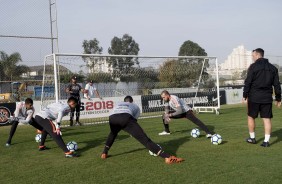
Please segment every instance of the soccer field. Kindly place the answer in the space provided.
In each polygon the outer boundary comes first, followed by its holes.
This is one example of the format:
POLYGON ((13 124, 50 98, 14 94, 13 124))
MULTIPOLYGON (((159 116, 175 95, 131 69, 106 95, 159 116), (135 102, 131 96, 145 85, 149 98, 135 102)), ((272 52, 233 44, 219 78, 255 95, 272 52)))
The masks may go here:
POLYGON ((69 127, 62 130, 64 139, 66 143, 73 140, 78 143, 80 158, 65 158, 61 149, 49 138, 45 145, 52 148, 41 152, 37 151, 38 144, 34 141, 35 129, 29 126, 19 126, 13 139, 11 147, 4 147, 10 127, 0 127, 0 165, 1 169, 0 176, 0 183, 90 183, 170 183, 213 183, 217 184, 224 183, 281 183, 282 179, 281 171, 282 167, 281 161, 282 145, 282 127, 281 122, 282 114, 281 109, 274 108, 273 133, 270 141, 271 145, 268 149, 260 146, 264 138, 262 121, 258 118, 256 136, 259 144, 253 145, 247 144, 244 139, 248 137, 248 132, 246 120, 246 107, 242 105, 231 105, 222 107, 221 115, 207 114, 199 114, 198 117, 217 133, 223 137, 223 144, 217 146, 211 144, 209 139, 205 137, 203 131, 199 138, 192 138, 189 133, 196 126, 184 119, 170 121, 172 135, 166 136, 158 136, 159 132, 163 131, 163 126, 160 118, 144 119, 138 121, 150 138, 155 142, 161 145, 164 150, 185 159, 184 163, 169 165, 165 164, 163 158, 150 156, 148 152, 141 144, 124 132, 120 133, 109 153, 110 157, 105 160, 100 159, 100 155, 103 149, 103 145, 109 132, 109 124, 77 127, 69 127))

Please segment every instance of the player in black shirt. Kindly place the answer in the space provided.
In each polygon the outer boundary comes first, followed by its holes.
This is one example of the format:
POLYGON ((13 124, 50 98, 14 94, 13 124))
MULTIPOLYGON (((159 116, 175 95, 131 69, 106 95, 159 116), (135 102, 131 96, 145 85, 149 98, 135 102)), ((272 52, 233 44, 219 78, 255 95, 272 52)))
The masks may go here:
POLYGON ((272 110, 272 105, 273 99, 272 94, 275 93, 275 103, 279 108, 281 105, 281 86, 280 86, 278 69, 273 65, 269 63, 268 59, 263 58, 264 56, 264 50, 260 48, 253 50, 252 55, 254 62, 255 63, 251 64, 248 70, 247 77, 245 80, 245 83, 243 91, 243 102, 248 104, 248 125, 250 137, 246 141, 252 144, 256 144, 255 133, 255 120, 260 113, 260 117, 263 119, 265 132, 265 137, 264 141, 260 146, 266 147, 270 147, 269 141, 271 133, 272 126, 271 119, 273 117, 272 110))
POLYGON ((70 114, 70 126, 74 126, 73 125, 74 112, 76 111, 76 125, 80 125, 81 127, 81 123, 79 121, 80 113, 81 101, 80 96, 80 92, 82 92, 85 90, 78 84, 77 83, 77 76, 73 76, 71 79, 71 85, 70 83, 66 89, 66 92, 69 93, 70 96, 68 97, 73 97, 77 99, 78 103, 78 104, 74 110, 73 108, 70 114))

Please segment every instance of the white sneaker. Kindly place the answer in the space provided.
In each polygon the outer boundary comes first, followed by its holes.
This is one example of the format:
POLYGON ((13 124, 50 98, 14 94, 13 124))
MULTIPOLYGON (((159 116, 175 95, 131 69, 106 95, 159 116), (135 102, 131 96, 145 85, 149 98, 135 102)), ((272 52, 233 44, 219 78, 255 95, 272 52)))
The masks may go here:
POLYGON ((212 136, 212 134, 206 134, 206 138, 211 138, 212 136))
POLYGON ((159 135, 170 135, 172 133, 164 131, 158 134, 159 135))

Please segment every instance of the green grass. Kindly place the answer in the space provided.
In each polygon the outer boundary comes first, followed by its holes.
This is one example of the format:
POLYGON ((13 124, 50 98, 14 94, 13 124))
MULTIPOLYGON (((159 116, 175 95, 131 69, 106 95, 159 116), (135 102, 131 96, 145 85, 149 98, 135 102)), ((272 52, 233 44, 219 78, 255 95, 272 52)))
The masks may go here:
POLYGON ((0 179, 1 183, 87 183, 163 183, 236 183, 240 184, 251 183, 281 183, 282 179, 281 171, 282 167, 281 161, 282 141, 281 109, 274 108, 273 133, 271 140, 271 147, 263 148, 259 146, 264 137, 262 119, 257 119, 257 145, 252 145, 245 143, 245 139, 248 135, 246 119, 246 107, 239 105, 223 106, 220 115, 208 114, 199 114, 198 117, 212 129, 223 137, 223 144, 217 146, 211 144, 209 139, 205 139, 203 131, 199 139, 192 138, 189 134, 190 130, 196 126, 184 119, 172 120, 171 125, 172 136, 160 136, 156 135, 164 129, 160 118, 145 119, 139 120, 140 124, 151 139, 162 146, 165 151, 186 159, 184 163, 172 165, 165 165, 163 158, 150 156, 148 152, 141 144, 124 132, 120 133, 110 152, 110 157, 106 160, 100 160, 100 154, 103 149, 103 145, 109 132, 108 124, 88 126, 63 128, 63 137, 66 142, 73 141, 78 141, 80 158, 65 158, 61 149, 50 139, 45 144, 52 149, 41 152, 37 150, 37 144, 34 140, 35 129, 28 126, 19 126, 12 142, 12 146, 7 148, 4 146, 10 127, 0 127, 0 179))

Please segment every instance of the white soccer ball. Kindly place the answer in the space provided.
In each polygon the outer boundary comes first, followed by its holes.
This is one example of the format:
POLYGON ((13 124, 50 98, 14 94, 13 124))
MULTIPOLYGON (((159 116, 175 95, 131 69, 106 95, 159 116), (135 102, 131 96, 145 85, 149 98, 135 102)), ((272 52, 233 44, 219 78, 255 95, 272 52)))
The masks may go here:
POLYGON ((211 138, 211 143, 215 145, 218 145, 222 143, 222 137, 218 134, 214 134, 211 138))
MULTIPOLYGON (((158 155, 149 150, 149 154, 152 156, 158 156, 158 155)), ((161 150, 163 148, 158 144, 156 145, 158 145, 161 150)))
POLYGON ((36 142, 41 142, 41 136, 43 135, 39 134, 36 134, 35 139, 36 142))
POLYGON ((196 128, 195 128, 191 130, 191 133, 190 133, 193 138, 198 138, 200 135, 200 130, 196 128))
POLYGON ((68 150, 71 151, 76 151, 78 148, 78 144, 74 141, 70 141, 70 142, 66 144, 68 145, 66 145, 68 150))

